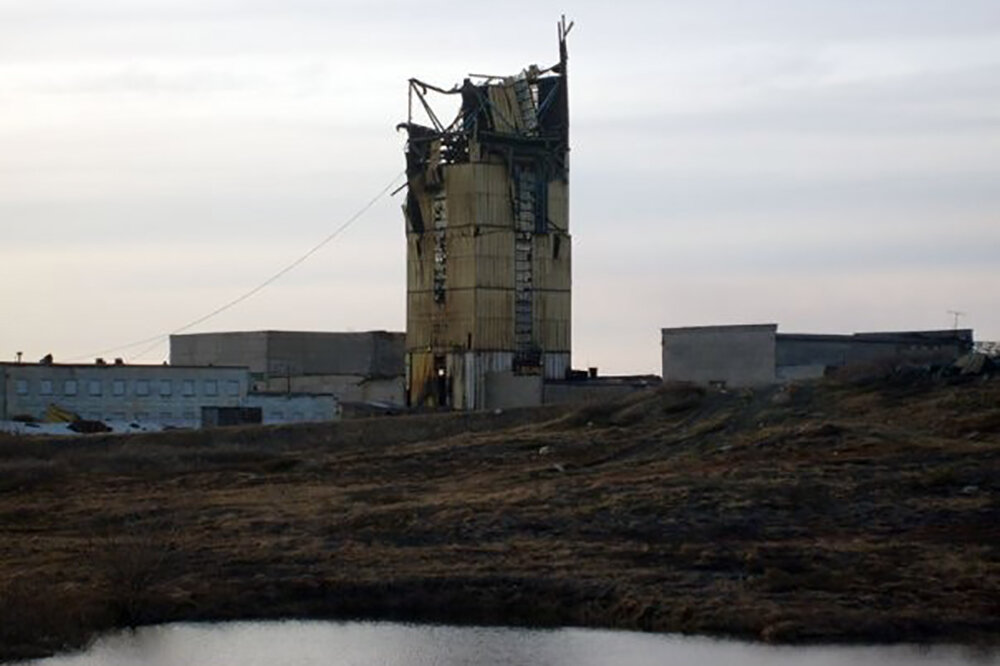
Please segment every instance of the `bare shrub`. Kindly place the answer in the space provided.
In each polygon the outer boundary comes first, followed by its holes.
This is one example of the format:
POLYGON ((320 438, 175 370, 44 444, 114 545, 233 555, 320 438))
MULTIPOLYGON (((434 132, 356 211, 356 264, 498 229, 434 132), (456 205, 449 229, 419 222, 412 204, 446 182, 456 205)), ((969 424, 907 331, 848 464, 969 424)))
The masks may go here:
POLYGON ((91 541, 91 563, 101 584, 104 600, 115 626, 135 627, 154 620, 157 600, 162 598, 167 585, 181 569, 182 559, 176 532, 172 528, 158 529, 154 526, 127 525, 119 532, 106 534, 91 541))

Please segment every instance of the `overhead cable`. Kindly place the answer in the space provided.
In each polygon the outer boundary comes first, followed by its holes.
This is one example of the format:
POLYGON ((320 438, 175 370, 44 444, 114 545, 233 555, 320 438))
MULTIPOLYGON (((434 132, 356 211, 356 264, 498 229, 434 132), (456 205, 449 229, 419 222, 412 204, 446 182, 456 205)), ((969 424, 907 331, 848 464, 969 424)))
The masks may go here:
POLYGON ((152 343, 136 354, 132 355, 130 359, 139 358, 164 342, 172 335, 178 334, 213 318, 255 295, 301 264, 345 231, 388 193, 406 172, 401 171, 369 201, 342 224, 306 252, 251 289, 204 315, 170 332, 142 339, 131 343, 102 350, 80 358, 90 358, 103 356, 113 352, 120 351, 152 343))

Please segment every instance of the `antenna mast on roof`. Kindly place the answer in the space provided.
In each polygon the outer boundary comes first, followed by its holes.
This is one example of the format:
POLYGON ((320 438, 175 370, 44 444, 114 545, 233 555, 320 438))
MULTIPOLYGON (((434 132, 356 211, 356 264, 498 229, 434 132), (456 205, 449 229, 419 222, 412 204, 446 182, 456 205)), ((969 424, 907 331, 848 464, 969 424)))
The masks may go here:
POLYGON ((961 311, 953 310, 947 310, 947 313, 953 316, 953 331, 958 329, 959 318, 966 315, 967 313, 961 311))

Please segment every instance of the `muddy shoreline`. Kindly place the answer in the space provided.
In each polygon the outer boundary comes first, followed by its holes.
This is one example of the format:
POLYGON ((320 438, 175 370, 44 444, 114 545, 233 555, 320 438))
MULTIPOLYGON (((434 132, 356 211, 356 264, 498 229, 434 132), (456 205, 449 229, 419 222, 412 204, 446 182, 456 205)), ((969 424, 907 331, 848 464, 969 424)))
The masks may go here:
POLYGON ((606 405, 493 414, 394 417, 340 424, 120 437, 92 436, 70 441, 0 439, 0 659, 40 657, 82 644, 97 632, 134 625, 179 621, 296 618, 373 619, 522 626, 582 626, 721 635, 776 642, 937 642, 996 645, 1000 636, 1000 381, 911 378, 904 382, 860 380, 755 392, 710 393, 675 385, 606 405))

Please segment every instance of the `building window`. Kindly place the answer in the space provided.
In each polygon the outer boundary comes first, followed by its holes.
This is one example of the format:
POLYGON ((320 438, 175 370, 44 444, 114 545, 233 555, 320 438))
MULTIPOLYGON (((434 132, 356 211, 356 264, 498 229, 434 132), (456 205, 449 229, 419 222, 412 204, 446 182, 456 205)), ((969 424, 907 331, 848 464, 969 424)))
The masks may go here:
POLYGON ((166 397, 172 395, 172 381, 168 379, 160 381, 160 396, 166 397))
POLYGON ((125 395, 126 391, 126 384, 125 380, 114 380, 112 385, 113 391, 113 395, 117 396, 121 396, 125 395))
POLYGON ((235 380, 228 380, 226 383, 226 388, 228 396, 239 396, 239 382, 235 380))
POLYGON ((77 380, 66 380, 64 383, 63 394, 67 396, 75 396, 77 393, 77 380))
POLYGON ((182 394, 186 397, 190 397, 195 395, 195 380, 187 379, 183 380, 182 389, 182 394))
POLYGON ((19 395, 27 395, 29 391, 29 385, 27 380, 21 379, 15 381, 16 393, 19 395))
POLYGON ((160 419, 161 423, 169 423, 173 417, 171 412, 160 412, 160 419))
POLYGON ((138 396, 148 396, 150 392, 149 380, 137 380, 135 386, 135 394, 138 396))
POLYGON ((97 397, 102 395, 102 385, 100 380, 91 380, 89 383, 89 395, 97 397))
POLYGON ((112 420, 116 421, 123 422, 126 420, 126 414, 123 412, 117 412, 112 415, 112 420))
POLYGON ((42 395, 52 395, 53 389, 52 380, 48 379, 41 379, 40 382, 40 388, 39 393, 42 395))
POLYGON ((207 396, 216 396, 218 392, 218 385, 216 380, 205 380, 204 385, 204 394, 207 396))
POLYGON ((188 422, 195 421, 196 417, 194 411, 183 411, 183 419, 188 422))

